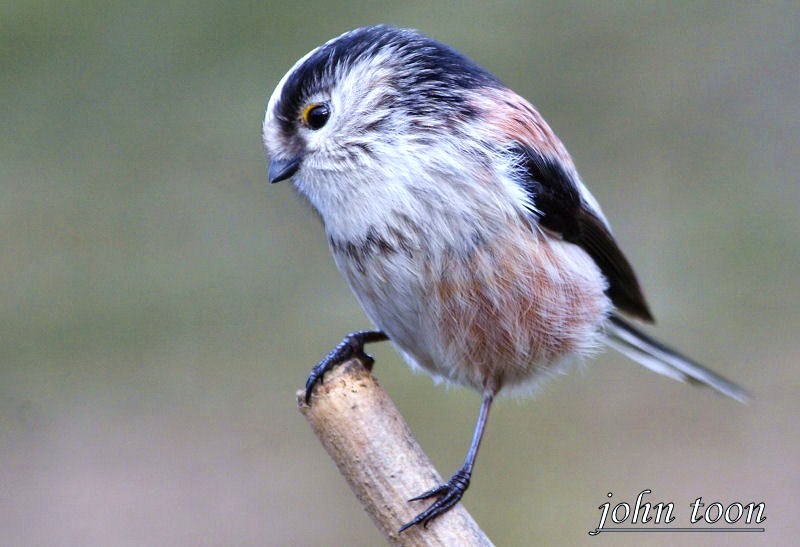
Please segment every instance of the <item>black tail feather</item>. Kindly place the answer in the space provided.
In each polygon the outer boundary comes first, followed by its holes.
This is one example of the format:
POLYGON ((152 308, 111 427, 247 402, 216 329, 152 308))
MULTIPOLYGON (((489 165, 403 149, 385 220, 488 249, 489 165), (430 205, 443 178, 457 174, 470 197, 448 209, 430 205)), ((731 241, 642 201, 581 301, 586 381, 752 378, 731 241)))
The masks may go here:
POLYGON ((677 380, 699 385, 707 386, 722 394, 744 403, 750 399, 750 395, 742 388, 703 366, 666 346, 637 329, 616 314, 612 314, 608 319, 606 331, 609 345, 644 366, 656 372, 677 380))

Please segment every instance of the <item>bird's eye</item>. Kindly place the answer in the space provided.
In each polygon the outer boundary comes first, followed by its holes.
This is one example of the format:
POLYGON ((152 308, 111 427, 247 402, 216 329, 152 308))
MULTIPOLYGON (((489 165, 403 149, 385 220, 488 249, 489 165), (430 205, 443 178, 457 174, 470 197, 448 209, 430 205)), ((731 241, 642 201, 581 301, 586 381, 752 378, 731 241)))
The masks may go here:
POLYGON ((313 130, 317 130, 323 127, 328 121, 330 114, 330 108, 325 104, 310 104, 303 110, 301 118, 303 123, 311 129, 313 130))

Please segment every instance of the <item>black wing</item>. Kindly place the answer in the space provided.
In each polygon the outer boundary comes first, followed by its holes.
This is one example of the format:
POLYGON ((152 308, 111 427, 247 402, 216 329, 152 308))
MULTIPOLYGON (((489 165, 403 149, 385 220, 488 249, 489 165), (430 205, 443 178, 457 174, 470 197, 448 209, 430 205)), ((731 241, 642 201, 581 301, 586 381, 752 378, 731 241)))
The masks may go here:
POLYGON ((529 195, 539 215, 538 222, 546 229, 561 235, 564 240, 580 246, 591 256, 606 277, 609 285, 607 291, 608 296, 618 309, 645 321, 652 322, 653 318, 632 267, 616 243, 605 223, 583 199, 577 184, 559 161, 547 157, 522 144, 518 144, 513 151, 523 158, 522 166, 526 176, 519 182, 529 195))

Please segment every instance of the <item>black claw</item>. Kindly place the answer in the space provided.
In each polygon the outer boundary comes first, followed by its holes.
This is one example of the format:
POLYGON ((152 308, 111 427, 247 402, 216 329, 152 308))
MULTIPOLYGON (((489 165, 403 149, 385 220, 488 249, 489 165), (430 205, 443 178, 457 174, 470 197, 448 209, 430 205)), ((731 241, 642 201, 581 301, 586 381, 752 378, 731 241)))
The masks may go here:
POLYGON ((375 361, 372 355, 366 353, 361 351, 359 356, 364 365, 367 370, 371 372, 375 361))
POLYGON ((440 495, 439 499, 412 520, 401 527, 398 533, 401 533, 411 527, 420 524, 426 527, 430 521, 449 510, 460 501, 468 487, 470 482, 470 472, 462 468, 453 475, 449 481, 414 498, 408 501, 414 501, 421 500, 440 495))
POLYGON ((310 404, 312 392, 315 386, 323 381, 324 374, 338 365, 356 356, 363 361, 369 371, 374 363, 374 359, 364 352, 364 343, 381 341, 387 339, 386 335, 379 331, 361 331, 349 334, 319 363, 313 367, 308 377, 305 388, 305 404, 310 404))

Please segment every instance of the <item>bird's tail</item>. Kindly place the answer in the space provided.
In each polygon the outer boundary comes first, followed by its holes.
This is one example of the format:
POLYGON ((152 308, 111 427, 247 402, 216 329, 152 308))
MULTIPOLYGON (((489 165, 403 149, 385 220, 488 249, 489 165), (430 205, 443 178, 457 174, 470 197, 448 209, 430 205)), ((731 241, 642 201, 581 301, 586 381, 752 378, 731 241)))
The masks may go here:
POLYGON ((744 389, 722 377, 692 360, 665 346, 637 329, 616 314, 611 314, 606 325, 607 343, 613 348, 642 365, 658 373, 674 379, 698 385, 707 386, 722 394, 744 403, 748 401, 750 396, 744 389))

